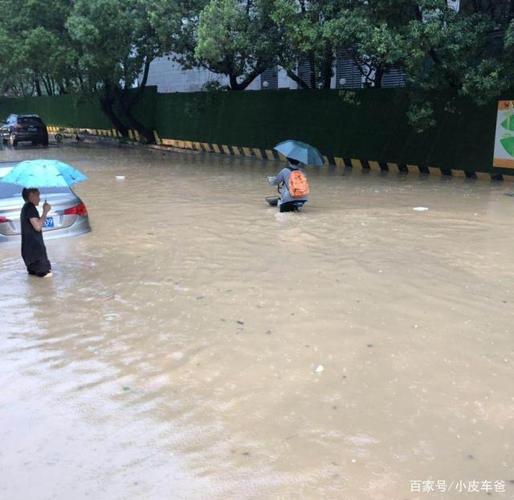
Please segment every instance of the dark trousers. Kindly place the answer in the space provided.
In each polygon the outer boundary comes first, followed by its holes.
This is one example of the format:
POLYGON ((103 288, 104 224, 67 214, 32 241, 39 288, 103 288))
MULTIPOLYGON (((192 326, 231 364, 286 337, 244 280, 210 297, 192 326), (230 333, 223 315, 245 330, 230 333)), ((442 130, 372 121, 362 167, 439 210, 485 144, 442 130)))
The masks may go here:
POLYGON ((31 263, 27 266, 27 270, 30 275, 35 275, 39 277, 43 277, 48 274, 51 270, 51 265, 49 261, 39 261, 31 263))

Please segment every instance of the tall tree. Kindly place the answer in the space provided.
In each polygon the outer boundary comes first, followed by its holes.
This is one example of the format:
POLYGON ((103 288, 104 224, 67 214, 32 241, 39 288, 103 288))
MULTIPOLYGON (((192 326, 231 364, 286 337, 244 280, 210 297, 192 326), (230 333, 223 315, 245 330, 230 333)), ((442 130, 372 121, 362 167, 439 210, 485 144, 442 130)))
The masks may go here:
POLYGON ((328 24, 335 19, 346 18, 350 12, 346 10, 347 1, 337 0, 321 0, 317 1, 301 0, 275 0, 272 17, 279 28, 283 41, 280 54, 280 64, 286 69, 288 74, 300 87, 305 89, 330 88, 335 54, 334 40, 331 33, 327 31, 328 24), (310 69, 306 75, 298 72, 299 64, 304 65, 310 69))
POLYGON ((432 91, 448 91, 448 95, 467 95, 480 102, 497 95, 505 85, 505 79, 502 75, 505 62, 492 47, 497 9, 493 12, 489 9, 482 10, 463 5, 459 12, 449 6, 447 0, 384 0, 366 1, 347 2, 346 9, 342 9, 338 18, 331 20, 327 25, 328 36, 339 46, 349 49, 370 86, 380 87, 384 73, 392 67, 401 67, 405 73, 412 98, 412 105, 409 115, 412 122, 417 126, 433 124, 433 110, 431 104, 420 98, 419 90, 432 91))
POLYGON ((4 39, 1 50, 8 48, 8 54, 3 57, 4 69, 4 88, 13 92, 27 88, 27 83, 39 95, 45 94, 50 95, 66 92, 66 87, 72 76, 73 71, 74 51, 65 28, 65 23, 71 8, 72 0, 50 0, 43 2, 32 0, 21 2, 14 0, 0 0, 0 12, 7 13, 0 17, 0 32, 4 39))
POLYGON ((152 61, 161 54, 160 44, 149 18, 149 0, 76 0, 66 25, 72 38, 79 46, 79 66, 83 87, 99 95, 102 108, 113 124, 126 137, 130 128, 138 130, 148 143, 154 141, 153 132, 137 119, 134 114, 134 107, 142 96, 147 83, 149 68, 152 61))
POLYGON ((215 73, 227 76, 229 81, 229 87, 233 90, 244 90, 261 74, 267 69, 278 64, 280 52, 278 30, 271 17, 273 0, 211 0, 200 13, 197 36, 197 42, 194 54, 199 64, 215 73))
POLYGON ((200 66, 195 56, 199 19, 202 9, 208 4, 209 0, 154 0, 149 6, 149 11, 150 21, 158 36, 163 50, 169 57, 178 62, 184 67, 189 69, 200 66))

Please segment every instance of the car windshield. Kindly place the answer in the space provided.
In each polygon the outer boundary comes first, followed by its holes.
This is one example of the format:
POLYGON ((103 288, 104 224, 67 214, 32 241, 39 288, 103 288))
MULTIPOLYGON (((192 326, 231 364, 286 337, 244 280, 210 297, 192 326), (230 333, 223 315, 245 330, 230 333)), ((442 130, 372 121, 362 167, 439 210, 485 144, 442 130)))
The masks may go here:
MULTIPOLYGON (((21 192, 23 188, 19 185, 1 182, 0 183, 0 198, 10 198, 21 197, 21 192)), ((40 188, 40 193, 43 195, 47 194, 62 193, 70 193, 72 189, 64 187, 60 187, 58 188, 40 188)))

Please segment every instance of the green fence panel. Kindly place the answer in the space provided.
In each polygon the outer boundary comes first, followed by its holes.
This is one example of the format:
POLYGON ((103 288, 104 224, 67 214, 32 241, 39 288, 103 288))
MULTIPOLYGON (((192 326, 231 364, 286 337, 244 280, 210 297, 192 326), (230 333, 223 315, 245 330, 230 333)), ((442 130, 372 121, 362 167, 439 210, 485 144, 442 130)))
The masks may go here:
POLYGON ((491 171, 496 113, 496 102, 480 107, 464 99, 456 100, 453 113, 444 109, 444 98, 426 95, 434 103, 437 126, 424 133, 418 133, 410 126, 406 115, 409 105, 409 94, 403 89, 369 89, 356 92, 356 104, 348 103, 339 91, 288 91, 189 93, 158 94, 155 123, 161 137, 268 149, 281 140, 293 138, 315 144, 325 155, 424 166, 436 166, 446 170, 491 171))
MULTIPOLYGON (((492 172, 492 163, 497 103, 478 106, 463 98, 452 98, 452 111, 446 110, 449 95, 417 95, 433 103, 437 126, 419 134, 409 124, 407 117, 411 96, 406 89, 366 89, 354 93, 354 102, 348 102, 348 94, 337 90, 321 91, 288 91, 208 92, 158 94, 155 87, 147 89, 135 108, 135 116, 148 127, 157 130, 161 137, 202 142, 269 149, 282 140, 293 138, 316 145, 327 156, 439 167, 445 170, 457 169, 492 172)), ((10 113, 37 113, 49 124, 70 127, 97 128, 113 128, 96 98, 73 95, 52 97, 33 97, 16 99, 0 98, 0 118, 10 113)))
MULTIPOLYGON (((0 98, 0 118, 4 119, 9 113, 34 113, 40 115, 46 124, 74 128, 111 129, 113 126, 102 110, 97 96, 69 95, 58 96, 27 97, 14 99, 6 98, 0 98)), ((156 87, 146 88, 144 95, 135 105, 134 114, 143 124, 153 129, 155 112, 156 87)))
POLYGON ((12 99, 8 99, 4 98, 0 99, 0 117, 4 118, 10 113, 34 113, 40 115, 46 124, 67 127, 99 128, 106 129, 112 127, 109 121, 101 109, 98 100, 94 97, 90 96, 68 95, 54 96, 31 97, 12 99))

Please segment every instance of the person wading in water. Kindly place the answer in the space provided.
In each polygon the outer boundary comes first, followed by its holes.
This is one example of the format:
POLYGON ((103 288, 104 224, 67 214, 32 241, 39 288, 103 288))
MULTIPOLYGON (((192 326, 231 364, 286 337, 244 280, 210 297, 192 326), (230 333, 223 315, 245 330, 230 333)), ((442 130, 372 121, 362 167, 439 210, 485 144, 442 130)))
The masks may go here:
POLYGON ((22 192, 22 196, 25 202, 20 214, 21 232, 22 237, 21 242, 21 253, 29 274, 41 277, 48 277, 52 275, 51 270, 51 265, 48 259, 45 245, 43 239, 42 230, 48 214, 52 208, 46 201, 43 205, 43 214, 40 216, 36 207, 40 204, 40 193, 38 189, 32 188, 24 188, 22 192))
POLYGON ((278 186, 280 195, 278 202, 280 212, 296 212, 307 202, 310 189, 308 181, 305 175, 300 169, 300 162, 294 159, 288 158, 288 165, 279 172, 276 176, 268 177, 268 181, 271 185, 278 186))

